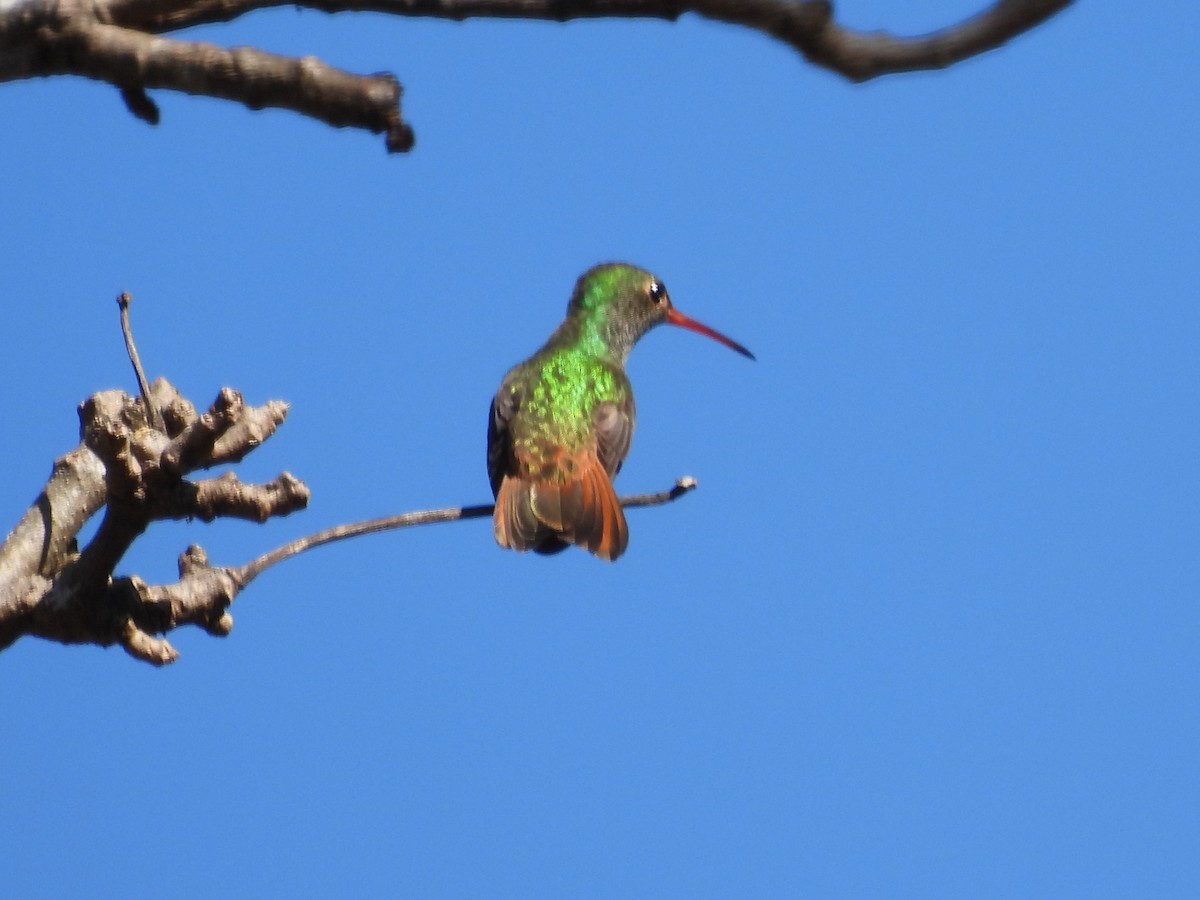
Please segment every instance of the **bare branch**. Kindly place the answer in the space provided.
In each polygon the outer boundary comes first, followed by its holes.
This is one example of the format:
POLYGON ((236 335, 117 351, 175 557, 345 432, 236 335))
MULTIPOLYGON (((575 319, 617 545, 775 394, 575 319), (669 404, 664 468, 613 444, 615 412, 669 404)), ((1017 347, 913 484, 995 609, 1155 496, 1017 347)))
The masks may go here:
MULTIPOLYGON (((222 458, 244 455, 272 434, 285 417, 287 405, 275 402, 248 408, 238 392, 225 388, 202 416, 162 378, 146 388, 156 408, 163 409, 163 430, 146 426, 144 402, 117 390, 96 393, 79 407, 83 444, 59 460, 47 488, 0 548, 0 650, 26 634, 66 643, 119 645, 135 658, 159 666, 175 661, 179 654, 163 636, 181 625, 194 624, 217 636, 229 635, 233 621, 227 609, 239 592, 270 566, 317 546, 361 535, 434 523, 492 516, 492 504, 418 511, 334 527, 290 542, 239 567, 211 567, 202 548, 191 546, 179 559, 179 581, 165 585, 150 585, 137 576, 114 577, 114 571, 134 541, 157 519, 234 517, 260 522, 306 508, 311 494, 303 483, 286 472, 266 484, 246 484, 231 473, 193 483, 184 477, 188 472, 209 467, 222 458), (77 553, 75 537, 89 517, 102 508, 104 514, 94 537, 77 553)), ((695 488, 695 479, 681 478, 671 490, 623 498, 625 507, 670 503, 695 488)))
POLYGON ((209 460, 217 440, 227 432, 244 409, 244 401, 240 393, 229 388, 223 388, 208 410, 185 427, 162 452, 161 458, 164 469, 176 473, 182 473, 201 467, 209 460))
POLYGON ((212 449, 209 465, 236 463, 272 436, 286 418, 290 407, 286 402, 273 400, 259 407, 246 408, 238 418, 218 439, 212 449))
POLYGON ((628 496, 620 499, 621 505, 626 508, 631 508, 658 505, 673 501, 681 497, 685 494, 697 488, 698 484, 697 480, 690 476, 681 476, 676 482, 674 486, 666 491, 628 496))
POLYGON ((209 566, 206 554, 200 546, 192 545, 178 559, 180 579, 176 584, 152 587, 136 576, 114 582, 113 593, 123 596, 129 613, 122 638, 122 646, 134 657, 158 665, 173 662, 179 655, 166 640, 150 638, 151 633, 165 633, 187 624, 195 624, 214 636, 227 636, 232 630, 233 620, 227 609, 240 589, 229 570, 209 566))
POLYGON ((156 638, 139 628, 131 618, 125 620, 121 633, 120 643, 132 657, 159 666, 175 661, 178 657, 178 653, 166 639, 156 638))
POLYGON ((178 437, 197 417, 196 407, 178 392, 165 378, 158 378, 149 385, 152 401, 162 416, 166 436, 172 438, 178 437))
POLYGON ((262 523, 273 517, 284 516, 307 507, 311 494, 306 485, 286 471, 265 484, 247 484, 238 479, 231 471, 217 478, 201 481, 193 485, 194 490, 181 497, 179 518, 192 517, 208 522, 220 517, 244 519, 262 523))
POLYGON ((127 85, 120 87, 120 94, 126 106, 134 116, 151 125, 159 124, 161 114, 158 106, 148 95, 142 86, 127 85))
POLYGON ((275 5, 297 5, 330 12, 371 11, 401 16, 442 18, 460 20, 476 17, 534 19, 560 21, 603 17, 676 19, 687 13, 764 32, 793 47, 812 62, 857 82, 892 73, 941 68, 1000 46, 1069 6, 1073 0, 1000 0, 972 18, 927 35, 906 38, 879 32, 862 32, 840 26, 833 19, 833 4, 827 0, 364 0, 313 0, 298 4, 256 0, 203 0, 162 4, 135 0, 114 4, 114 13, 120 20, 156 31, 167 31, 186 26, 230 21, 252 10, 275 5))
POLYGON ((132 301, 132 296, 128 292, 124 292, 118 296, 117 300, 120 311, 120 322, 127 352, 135 372, 144 405, 146 409, 146 420, 150 425, 158 430, 163 431, 162 418, 152 400, 148 384, 136 348, 129 319, 129 307, 132 301))
POLYGON ((81 75, 114 84, 138 118, 156 122, 158 113, 145 95, 145 88, 163 88, 239 102, 251 109, 274 108, 289 109, 336 127, 353 127, 384 134, 389 152, 406 152, 414 143, 411 129, 400 116, 401 86, 391 74, 354 75, 330 66, 313 57, 291 58, 248 47, 225 49, 209 43, 174 40, 115 25, 105 24, 80 12, 57 27, 37 28, 34 46, 6 52, 0 49, 0 80, 68 74, 81 75))
MULTIPOLYGON (((105 466, 90 449, 81 445, 55 461, 50 479, 36 499, 0 546, 0 586, 13 585, 23 576, 52 576, 74 555, 76 536, 85 523, 105 504, 105 466)), ((6 597, 1 589, 0 596, 10 601, 22 593, 15 590, 6 597)))
POLYGON ((686 13, 759 30, 790 45, 814 63, 857 81, 892 73, 941 68, 999 46, 1033 28, 1069 5, 1073 0, 999 0, 974 17, 928 35, 906 38, 879 32, 862 32, 840 26, 833 19, 833 4, 827 0, 311 0, 295 4, 277 0, 125 0, 112 3, 114 21, 160 33, 194 25, 228 22, 250 11, 278 5, 301 6, 329 12, 369 11, 400 16, 462 20, 475 17, 531 19, 561 21, 603 17, 677 19, 686 13))
POLYGON ((688 13, 757 30, 789 45, 813 63, 857 82, 888 74, 943 68, 998 47, 1070 6, 1073 0, 997 0, 973 17, 929 34, 912 37, 853 30, 836 23, 829 0, 310 0, 300 3, 269 0, 27 0, 0 13, 0 81, 68 74, 82 75, 116 85, 132 113, 147 122, 157 123, 160 112, 145 90, 161 88, 231 100, 253 109, 284 108, 337 127, 353 127, 384 134, 389 152, 404 152, 413 146, 412 130, 400 115, 401 86, 391 74, 356 75, 331 67, 313 57, 294 59, 247 47, 231 49, 155 36, 192 26, 228 22, 250 12, 285 5, 334 12, 373 12, 397 16, 460 20, 476 17, 562 21, 603 17, 675 19, 688 13))
POLYGON ((139 658, 162 662, 172 657, 169 645, 149 638, 158 631, 129 579, 113 579, 113 572, 134 541, 156 520, 194 518, 209 521, 221 515, 261 521, 306 507, 310 495, 306 486, 286 472, 262 486, 244 483, 231 473, 199 482, 187 481, 186 473, 244 455, 272 434, 286 415, 287 405, 276 402, 249 408, 236 391, 224 389, 203 417, 162 378, 147 389, 155 407, 163 409, 163 431, 146 425, 144 401, 116 390, 97 393, 80 405, 82 445, 59 460, 44 491, 0 547, 0 649, 27 633, 68 643, 120 644, 139 658), (76 536, 89 518, 103 508, 103 517, 94 536, 77 552, 76 536))
MULTIPOLYGON (((150 585, 137 576, 113 579, 107 586, 82 591, 77 579, 65 577, 55 582, 44 580, 28 588, 17 617, 14 609, 9 621, 0 603, 0 650, 25 633, 70 643, 120 644, 132 657, 159 666, 175 661, 179 655, 168 641, 157 636, 191 623, 218 637, 230 634, 234 622, 228 608, 238 594, 267 568, 315 547, 357 536, 435 523, 492 516, 492 504, 413 512, 334 527, 290 542, 239 567, 211 566, 203 549, 193 544, 178 558, 180 580, 170 585, 150 585)), ((670 490, 624 498, 621 503, 626 507, 653 506, 671 502, 696 488, 693 478, 680 478, 670 490)), ((213 480, 221 483, 231 476, 213 480)))
POLYGON ((224 387, 205 414, 193 419, 181 428, 163 452, 161 462, 164 469, 176 473, 185 473, 196 469, 237 462, 272 436, 286 418, 291 406, 281 401, 271 401, 259 407, 246 407, 240 392, 224 387))
MULTIPOLYGON (((232 631, 233 619, 227 610, 239 592, 270 566, 324 544, 368 534, 435 523, 492 516, 492 504, 418 511, 338 526, 290 542, 240 567, 211 566, 203 549, 193 544, 179 558, 180 581, 170 585, 149 585, 136 576, 115 580, 109 590, 108 605, 120 613, 115 639, 132 657, 159 666, 175 661, 179 655, 167 640, 154 637, 186 624, 198 625, 214 636, 226 636, 232 631)), ((658 505, 674 501, 696 487, 696 480, 685 476, 669 490, 623 498, 622 505, 630 507, 658 505)))
POLYGON ((883 32, 863 33, 839 26, 830 19, 822 27, 799 27, 798 21, 785 25, 765 20, 757 27, 795 46, 809 61, 857 81, 865 81, 882 75, 943 68, 999 47, 1021 34, 1032 29, 1070 5, 1073 0, 1000 0, 981 13, 962 22, 926 35, 910 38, 896 37, 883 32))
MULTIPOLYGON (((328 543, 363 535, 435 523, 489 517, 493 515, 495 505, 483 504, 474 506, 445 508, 405 513, 338 526, 295 540, 261 556, 235 571, 240 585, 245 586, 267 568, 290 557, 328 543)), ((697 487, 696 479, 684 475, 671 489, 654 493, 628 496, 620 499, 621 506, 629 508, 660 505, 674 501, 697 487)))

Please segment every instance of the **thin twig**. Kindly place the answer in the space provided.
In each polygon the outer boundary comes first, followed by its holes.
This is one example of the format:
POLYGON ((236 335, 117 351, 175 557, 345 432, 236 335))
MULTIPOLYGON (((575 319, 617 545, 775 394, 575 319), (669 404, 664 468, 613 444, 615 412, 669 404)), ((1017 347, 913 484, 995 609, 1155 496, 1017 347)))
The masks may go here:
POLYGON ((673 501, 698 487, 698 481, 693 476, 681 476, 670 490, 628 496, 621 499, 621 505, 625 508, 631 508, 658 505, 673 501))
POLYGON ((165 431, 161 416, 150 395, 149 386, 142 368, 132 334, 129 318, 129 308, 132 298, 130 292, 122 292, 117 299, 120 311, 120 321, 128 356, 133 366, 141 394, 147 417, 147 423, 156 430, 161 432, 165 431))
MULTIPOLYGON (((426 524, 489 517, 495 512, 492 503, 474 506, 445 508, 405 513, 336 526, 295 540, 266 553, 243 566, 228 570, 238 582, 239 589, 243 588, 270 566, 315 547, 353 537, 426 524)), ((621 497, 621 505, 626 508, 645 507, 672 502, 698 487, 696 479, 684 475, 669 490, 621 497)))

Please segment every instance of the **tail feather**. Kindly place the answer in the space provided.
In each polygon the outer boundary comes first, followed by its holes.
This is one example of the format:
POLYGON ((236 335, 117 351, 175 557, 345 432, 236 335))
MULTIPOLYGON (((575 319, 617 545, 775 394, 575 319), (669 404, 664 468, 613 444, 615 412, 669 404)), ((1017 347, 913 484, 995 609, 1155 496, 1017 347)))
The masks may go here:
POLYGON ((516 478, 508 476, 503 481, 497 494, 494 517, 494 531, 497 542, 503 547, 517 549, 526 549, 534 545, 538 539, 538 534, 542 527, 522 489, 522 483, 516 478))
POLYGON ((574 477, 568 480, 523 478, 516 475, 505 476, 497 494, 494 528, 497 542, 503 547, 521 550, 533 549, 544 553, 555 552, 570 542, 582 547, 604 559, 613 561, 625 551, 628 541, 628 531, 623 513, 607 472, 593 453, 588 453, 574 469, 574 477))
POLYGON ((571 542, 595 553, 597 540, 603 529, 604 512, 601 506, 603 502, 597 479, 585 472, 575 481, 563 486, 562 492, 568 527, 563 529, 563 533, 571 542))
POLYGON ((622 554, 628 545, 628 527, 622 509, 612 489, 611 483, 607 483, 609 491, 612 495, 611 502, 603 504, 603 516, 602 539, 600 545, 593 551, 602 558, 613 560, 622 554))
POLYGON ((528 504, 535 518, 552 531, 563 532, 568 529, 568 522, 578 512, 579 502, 572 494, 579 493, 577 483, 561 485, 545 481, 538 481, 531 484, 528 491, 528 504))

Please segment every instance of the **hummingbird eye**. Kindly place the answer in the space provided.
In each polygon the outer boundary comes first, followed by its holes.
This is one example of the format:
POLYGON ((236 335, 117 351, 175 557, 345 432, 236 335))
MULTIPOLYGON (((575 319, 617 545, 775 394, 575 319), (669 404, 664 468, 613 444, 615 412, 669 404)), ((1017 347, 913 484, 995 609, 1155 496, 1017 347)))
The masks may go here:
POLYGON ((651 300, 656 303, 661 303, 665 301, 667 297, 666 291, 662 284, 656 279, 650 281, 647 291, 651 300))

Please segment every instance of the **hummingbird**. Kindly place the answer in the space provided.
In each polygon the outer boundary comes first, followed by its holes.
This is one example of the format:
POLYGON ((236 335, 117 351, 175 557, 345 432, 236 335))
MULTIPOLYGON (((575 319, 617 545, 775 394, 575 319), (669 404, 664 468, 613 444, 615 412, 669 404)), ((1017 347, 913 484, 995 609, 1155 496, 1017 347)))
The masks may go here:
POLYGON ((660 278, 630 264, 611 263, 595 266, 580 277, 569 300, 566 317, 538 352, 507 372, 490 406, 487 463, 495 503, 493 532, 500 547, 551 555, 574 543, 605 560, 614 561, 625 551, 628 541, 627 523, 612 484, 628 453, 636 419, 634 396, 624 365, 633 346, 648 330, 664 322, 705 335, 754 360, 747 348, 675 309, 660 278))

